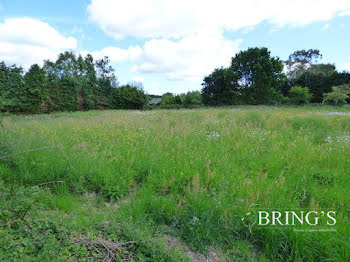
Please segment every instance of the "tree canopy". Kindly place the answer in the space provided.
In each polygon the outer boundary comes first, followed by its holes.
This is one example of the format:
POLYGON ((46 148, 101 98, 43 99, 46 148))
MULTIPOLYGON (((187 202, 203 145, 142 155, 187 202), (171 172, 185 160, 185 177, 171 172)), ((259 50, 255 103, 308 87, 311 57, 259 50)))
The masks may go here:
POLYGON ((281 89, 285 80, 285 76, 283 72, 283 62, 278 58, 271 56, 270 51, 266 48, 249 48, 248 50, 240 52, 233 57, 229 68, 225 68, 215 69, 213 73, 204 78, 202 93, 204 103, 208 105, 221 105, 244 104, 272 104, 281 100, 281 89))
POLYGON ((337 72, 335 65, 318 63, 322 56, 318 49, 301 50, 293 52, 286 61, 282 62, 278 57, 274 57, 268 49, 254 47, 240 52, 231 58, 230 66, 217 68, 203 79, 201 92, 196 91, 180 94, 166 93, 162 95, 159 103, 153 103, 149 104, 150 96, 146 94, 141 83, 133 82, 119 87, 118 79, 108 57, 96 60, 89 53, 84 57, 73 52, 62 52, 55 61, 45 60, 42 67, 37 64, 32 65, 27 71, 15 65, 9 66, 0 61, 0 112, 29 113, 47 113, 55 111, 69 111, 99 109, 113 109, 176 108, 191 108, 203 105, 213 106, 245 104, 267 104, 290 103, 303 104, 308 102, 315 103, 341 103, 350 102, 348 95, 341 92, 335 87, 350 84, 350 72, 337 72))

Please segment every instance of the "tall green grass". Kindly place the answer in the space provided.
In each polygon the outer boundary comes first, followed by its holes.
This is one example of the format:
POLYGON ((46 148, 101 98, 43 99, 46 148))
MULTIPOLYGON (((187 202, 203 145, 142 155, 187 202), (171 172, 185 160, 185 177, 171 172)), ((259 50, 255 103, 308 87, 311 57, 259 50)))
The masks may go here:
POLYGON ((281 108, 275 107, 239 107, 230 108, 190 110, 78 112, 31 116, 9 116, 4 119, 0 137, 2 152, 8 154, 46 146, 56 146, 60 147, 20 155, 0 164, 1 178, 8 183, 16 181, 25 185, 34 185, 50 181, 64 181, 64 183, 50 185, 59 194, 81 194, 87 192, 96 192, 108 200, 118 200, 121 204, 116 220, 130 223, 141 229, 146 223, 157 231, 164 226, 192 248, 204 252, 211 246, 224 251, 228 259, 238 258, 242 253, 253 253, 256 259, 269 259, 275 261, 350 261, 350 228, 349 224, 350 180, 350 109, 343 109, 344 114, 334 115, 327 113, 340 110, 330 107, 281 108), (314 233, 296 232, 290 229, 257 228, 250 219, 242 220, 247 212, 254 211, 256 207, 263 208, 295 209, 299 208, 337 210, 337 232, 314 233))

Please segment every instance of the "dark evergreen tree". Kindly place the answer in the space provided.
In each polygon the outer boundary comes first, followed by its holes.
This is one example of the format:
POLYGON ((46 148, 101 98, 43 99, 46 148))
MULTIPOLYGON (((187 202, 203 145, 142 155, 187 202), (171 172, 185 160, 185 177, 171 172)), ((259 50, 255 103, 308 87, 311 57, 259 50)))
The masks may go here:
POLYGON ((23 91, 24 93, 23 106, 25 111, 32 113, 37 113, 43 111, 43 103, 45 99, 48 95, 47 88, 45 71, 39 65, 35 64, 30 67, 30 68, 24 77, 24 87, 23 91))
POLYGON ((1 103, 1 107, 3 112, 5 110, 11 112, 25 112, 25 106, 24 102, 26 99, 26 95, 24 91, 23 69, 14 65, 9 67, 7 67, 4 63, 0 63, 0 81, 1 103))

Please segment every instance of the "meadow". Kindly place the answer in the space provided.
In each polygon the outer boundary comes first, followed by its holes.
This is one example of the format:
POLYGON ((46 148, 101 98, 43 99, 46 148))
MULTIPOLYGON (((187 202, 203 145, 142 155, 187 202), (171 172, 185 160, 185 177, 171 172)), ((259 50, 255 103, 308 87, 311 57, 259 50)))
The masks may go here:
MULTIPOLYGON (((57 260, 74 260, 81 256, 86 258, 94 252, 85 248, 77 249, 74 245, 80 244, 73 240, 66 247, 57 233, 87 235, 92 238, 101 237, 112 240, 132 242, 127 250, 120 251, 121 257, 128 253, 127 260, 155 261, 350 261, 350 107, 341 108, 322 106, 288 107, 243 106, 236 107, 183 110, 129 111, 122 110, 56 113, 45 115, 20 116, 12 115, 3 117, 0 135, 0 156, 13 156, 0 161, 0 173, 3 193, 1 197, 14 195, 13 188, 17 188, 24 196, 29 188, 35 193, 30 193, 35 205, 27 210, 22 225, 0 227, 0 258, 10 260, 14 252, 18 258, 40 258, 43 262, 49 253, 55 255, 57 260), (258 226, 253 215, 258 211, 272 208, 291 210, 335 210, 337 222, 332 232, 296 232, 291 228, 258 226), (38 233, 33 239, 42 239, 32 246, 28 231, 17 233, 21 226, 31 224, 45 224, 51 237, 49 241, 38 233), (26 241, 26 245, 19 244, 13 234, 20 234, 26 241), (35 201, 40 194, 46 194, 43 200, 35 201), (49 223, 54 223, 59 229, 51 229, 49 223), (40 150, 16 154, 33 149, 40 150)), ((2 220, 10 222, 2 212, 2 220)))

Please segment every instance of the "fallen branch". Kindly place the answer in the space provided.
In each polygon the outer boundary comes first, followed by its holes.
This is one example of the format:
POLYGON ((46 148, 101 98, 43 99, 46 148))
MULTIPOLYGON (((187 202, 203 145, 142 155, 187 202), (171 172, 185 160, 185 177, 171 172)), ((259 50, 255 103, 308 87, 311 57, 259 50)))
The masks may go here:
POLYGON ((13 157, 20 155, 29 153, 37 151, 45 150, 49 149, 62 148, 59 146, 45 146, 47 147, 43 147, 29 150, 16 153, 11 155, 5 156, 0 157, 0 161, 2 160, 6 160, 13 157))
POLYGON ((129 249, 128 251, 129 246, 136 242, 132 241, 121 243, 115 242, 105 239, 101 236, 99 236, 94 240, 85 235, 81 234, 78 235, 72 235, 73 240, 75 243, 79 243, 84 245, 88 247, 92 247, 101 257, 104 261, 117 261, 117 256, 118 252, 120 252, 124 253, 125 259, 129 261, 130 259, 138 260, 138 258, 134 255, 126 255, 129 254, 129 249))

